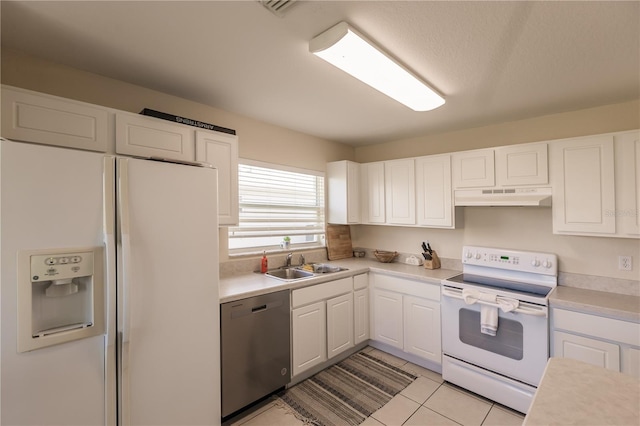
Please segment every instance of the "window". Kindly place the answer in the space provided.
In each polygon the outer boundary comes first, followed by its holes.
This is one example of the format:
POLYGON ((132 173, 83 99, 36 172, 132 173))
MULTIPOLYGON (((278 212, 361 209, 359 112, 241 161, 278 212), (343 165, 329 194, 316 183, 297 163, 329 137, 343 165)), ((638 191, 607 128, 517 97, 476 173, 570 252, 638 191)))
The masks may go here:
POLYGON ((239 192, 239 226, 229 228, 229 250, 231 254, 279 248, 284 237, 289 237, 291 248, 323 246, 325 229, 324 220, 324 177, 322 173, 288 168, 244 160, 239 166, 238 172, 239 192))

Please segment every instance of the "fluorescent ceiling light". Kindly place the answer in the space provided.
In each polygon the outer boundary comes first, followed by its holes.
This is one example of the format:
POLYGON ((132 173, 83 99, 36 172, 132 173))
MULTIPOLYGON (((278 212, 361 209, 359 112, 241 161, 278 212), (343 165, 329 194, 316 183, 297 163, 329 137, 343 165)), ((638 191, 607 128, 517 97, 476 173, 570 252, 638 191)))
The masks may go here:
POLYGON ((309 51, 379 91, 416 111, 427 111, 437 108, 445 103, 445 99, 401 66, 357 32, 345 22, 341 22, 312 39, 309 44, 309 51))

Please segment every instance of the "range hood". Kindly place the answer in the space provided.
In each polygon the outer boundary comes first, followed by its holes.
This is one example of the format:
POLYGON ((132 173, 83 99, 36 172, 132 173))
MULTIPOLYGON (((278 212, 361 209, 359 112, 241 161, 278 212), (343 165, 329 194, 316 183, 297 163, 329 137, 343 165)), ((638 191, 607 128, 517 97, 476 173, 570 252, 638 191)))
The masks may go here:
POLYGON ((520 206, 547 207, 551 206, 551 200, 552 192, 550 187, 536 188, 529 187, 527 188, 503 188, 456 190, 454 192, 454 202, 455 206, 520 206))

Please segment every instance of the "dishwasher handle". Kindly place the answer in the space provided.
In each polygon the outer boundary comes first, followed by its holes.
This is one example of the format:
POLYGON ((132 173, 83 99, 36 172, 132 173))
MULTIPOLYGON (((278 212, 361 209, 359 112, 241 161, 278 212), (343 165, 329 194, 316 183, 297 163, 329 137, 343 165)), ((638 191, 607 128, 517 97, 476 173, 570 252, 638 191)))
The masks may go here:
POLYGON ((283 304, 282 300, 273 300, 265 303, 261 303, 261 301, 257 301, 258 303, 243 302, 238 303, 231 306, 230 318, 234 319, 254 314, 257 314, 281 307, 283 304))
POLYGON ((264 304, 259 306, 251 308, 251 312, 254 313, 266 310, 268 305, 264 304))

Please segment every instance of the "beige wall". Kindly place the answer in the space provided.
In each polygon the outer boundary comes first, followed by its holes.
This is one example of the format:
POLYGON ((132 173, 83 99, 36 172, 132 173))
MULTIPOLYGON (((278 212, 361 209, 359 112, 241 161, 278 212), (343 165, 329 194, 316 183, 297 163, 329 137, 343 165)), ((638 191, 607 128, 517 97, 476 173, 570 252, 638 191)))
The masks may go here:
POLYGON ((462 209, 464 218, 464 228, 453 230, 365 225, 351 226, 353 246, 420 254, 420 242, 428 240, 441 257, 460 259, 463 245, 476 245, 556 253, 559 257, 559 268, 563 272, 633 280, 639 280, 640 256, 640 242, 636 239, 609 238, 555 235, 552 232, 551 208, 515 207, 466 207, 462 209), (618 271, 618 255, 633 255, 633 271, 618 271))
POLYGON ((575 111, 549 115, 527 119, 439 134, 429 135, 356 148, 356 162, 368 162, 435 154, 507 145, 565 138, 636 129, 640 128, 640 100, 575 111))
POLYGON ((236 130, 239 138, 239 156, 244 158, 320 171, 324 171, 326 162, 345 159, 354 160, 354 149, 350 146, 321 139, 181 98, 57 64, 32 57, 10 49, 2 49, 1 83, 9 85, 136 113, 145 108, 171 113, 236 130))
MULTIPOLYGON (((238 130, 241 157, 323 171, 327 161, 346 159, 366 162, 568 137, 640 128, 640 105, 637 101, 453 132, 416 138, 357 148, 331 142, 169 95, 27 56, 18 52, 2 49, 1 83, 138 113, 144 107, 173 113, 238 130)), ((468 207, 463 209, 464 227, 456 230, 375 226, 352 226, 352 237, 356 246, 418 253, 420 242, 428 239, 443 257, 460 259, 462 244, 472 244, 529 250, 551 251, 559 255, 561 271, 637 280, 640 263, 640 244, 637 240, 553 235, 551 229, 551 209, 546 208, 468 207), (633 255, 634 271, 626 272, 617 270, 617 255, 633 255)), ((221 238, 221 260, 227 260, 226 239, 221 238)))

